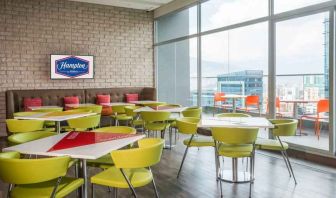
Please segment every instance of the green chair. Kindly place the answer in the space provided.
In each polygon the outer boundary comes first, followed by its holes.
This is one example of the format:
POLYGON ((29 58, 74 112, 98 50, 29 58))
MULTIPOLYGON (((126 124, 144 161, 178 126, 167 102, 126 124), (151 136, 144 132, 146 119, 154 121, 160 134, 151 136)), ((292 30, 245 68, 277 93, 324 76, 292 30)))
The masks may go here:
POLYGON ((143 106, 146 106, 154 108, 162 105, 166 104, 166 102, 149 102, 151 103, 147 102, 149 103, 144 103, 143 106))
POLYGON ((3 152, 1 153, 0 151, 0 159, 6 159, 4 158, 13 159, 18 159, 20 158, 20 154, 19 152, 11 151, 9 152, 3 152))
POLYGON ((10 184, 9 197, 23 197, 27 198, 32 197, 64 197, 83 185, 84 181, 83 179, 66 177, 69 162, 71 158, 66 156, 62 157, 36 159, 19 159, 19 154, 14 154, 10 159, 6 153, 4 158, 0 154, 0 179, 4 182, 10 184))
MULTIPOLYGON (((63 108, 61 107, 54 107, 52 108, 48 108, 42 109, 32 110, 32 112, 44 113, 51 112, 62 112, 63 110, 63 108)), ((49 128, 52 127, 56 127, 56 123, 53 121, 45 121, 45 127, 49 128)))
POLYGON ((219 114, 216 114, 215 117, 252 117, 248 114, 240 113, 223 113, 219 114))
POLYGON ((141 107, 137 106, 133 105, 134 106, 127 106, 124 108, 125 110, 126 115, 132 117, 131 124, 132 127, 136 127, 140 126, 143 127, 143 120, 141 119, 139 119, 138 113, 137 113, 133 111, 141 107))
MULTIPOLYGON (((254 166, 255 148, 255 143, 257 136, 258 132, 258 128, 236 128, 216 127, 211 128, 212 136, 215 141, 216 153, 216 157, 218 168, 215 169, 220 171, 221 167, 219 157, 225 157, 232 158, 233 164, 237 164, 237 159, 240 158, 246 158, 246 157, 250 158, 250 181, 249 179, 250 184, 249 197, 251 197, 251 189, 253 181, 254 166)), ((221 171, 218 175, 218 171, 215 175, 219 176, 220 185, 221 193, 221 197, 223 196, 222 191, 222 186, 221 171)), ((233 166, 232 169, 236 169, 233 166)))
POLYGON ((101 114, 102 110, 103 107, 100 105, 89 105, 91 106, 87 106, 79 107, 73 110, 80 110, 89 111, 93 113, 101 114))
POLYGON ((97 128, 100 124, 101 115, 99 114, 97 115, 96 115, 84 117, 73 119, 67 120, 68 125, 71 130, 83 131, 91 129, 93 129, 97 128))
MULTIPOLYGON (((110 133, 129 134, 136 134, 136 129, 131 127, 123 126, 113 126, 109 127, 105 127, 99 128, 92 130, 92 132, 99 132, 110 133)), ((110 154, 107 154, 95 160, 87 160, 87 162, 89 166, 98 167, 104 169, 111 167, 114 164, 110 154)))
POLYGON ((91 178, 92 188, 92 193, 94 193, 93 185, 96 184, 115 188, 115 197, 117 197, 117 188, 130 188, 134 197, 137 197, 136 193, 134 188, 141 187, 146 185, 152 182, 155 192, 156 197, 158 197, 158 193, 156 187, 154 179, 153 174, 150 167, 160 162, 163 147, 164 143, 164 140, 155 138, 150 138, 144 139, 138 141, 139 148, 135 148, 131 149, 123 150, 112 151, 111 154, 113 160, 116 165, 104 171, 99 173, 91 178))
POLYGON ((20 144, 50 136, 55 135, 56 135, 56 133, 44 130, 44 121, 34 120, 25 120, 7 119, 6 121, 7 127, 9 132, 13 133, 12 135, 8 136, 8 140, 11 146, 12 145, 20 144))
POLYGON ((280 151, 282 155, 284 160, 290 176, 293 175, 294 180, 296 185, 297 183, 287 152, 288 147, 289 148, 288 144, 284 142, 280 139, 280 137, 293 136, 295 136, 297 127, 298 121, 294 119, 273 119, 269 121, 276 127, 270 131, 275 139, 266 139, 258 138, 256 142, 256 148, 259 149, 263 150, 280 151))
POLYGON ((114 115, 111 115, 112 119, 114 119, 115 122, 115 126, 118 126, 120 124, 119 121, 126 121, 128 126, 128 122, 132 121, 133 117, 134 116, 129 116, 126 114, 125 107, 129 107, 131 105, 118 105, 116 106, 112 106, 112 114, 114 115))
MULTIPOLYGON (((139 113, 143 121, 143 124, 145 132, 147 132, 148 137, 149 137, 151 132, 156 135, 157 133, 155 132, 160 131, 161 133, 161 138, 164 139, 164 137, 166 129, 169 129, 170 123, 169 125, 168 119, 169 119, 171 114, 170 112, 160 111, 143 111, 139 113)), ((170 142, 171 144, 171 139, 170 142)))
POLYGON ((42 112, 26 111, 28 112, 17 112, 13 113, 14 118, 15 117, 20 116, 29 116, 39 114, 42 112))
POLYGON ((190 107, 188 108, 183 111, 182 110, 182 114, 184 117, 188 117, 201 118, 202 110, 202 108, 200 107, 190 107))
POLYGON ((211 137, 207 137, 195 136, 197 132, 198 124, 200 120, 200 118, 190 117, 186 117, 182 118, 178 118, 176 121, 176 124, 179 132, 184 134, 191 135, 191 137, 184 140, 183 143, 186 147, 182 160, 177 176, 177 178, 178 178, 182 169, 189 147, 214 147, 215 145, 213 140, 211 137))

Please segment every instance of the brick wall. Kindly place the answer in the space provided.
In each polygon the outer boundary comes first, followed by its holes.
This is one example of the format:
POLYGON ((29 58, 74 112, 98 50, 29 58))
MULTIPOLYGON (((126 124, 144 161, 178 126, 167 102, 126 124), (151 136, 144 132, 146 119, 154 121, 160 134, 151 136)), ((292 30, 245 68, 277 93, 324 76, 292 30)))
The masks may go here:
POLYGON ((0 135, 5 135, 5 91, 13 89, 37 89, 94 88, 138 86, 154 86, 153 47, 153 13, 138 10, 60 0, 0 0, 0 135), (95 79, 77 80, 50 80, 50 54, 95 55, 95 79))

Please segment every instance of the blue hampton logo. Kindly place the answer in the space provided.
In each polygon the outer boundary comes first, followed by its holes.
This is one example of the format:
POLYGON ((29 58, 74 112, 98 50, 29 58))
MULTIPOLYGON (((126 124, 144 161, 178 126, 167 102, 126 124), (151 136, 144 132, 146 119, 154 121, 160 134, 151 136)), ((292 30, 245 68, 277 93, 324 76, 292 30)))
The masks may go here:
POLYGON ((63 58, 55 61, 55 73, 58 74, 72 78, 87 74, 89 73, 89 61, 73 56, 68 56, 70 57, 63 58))

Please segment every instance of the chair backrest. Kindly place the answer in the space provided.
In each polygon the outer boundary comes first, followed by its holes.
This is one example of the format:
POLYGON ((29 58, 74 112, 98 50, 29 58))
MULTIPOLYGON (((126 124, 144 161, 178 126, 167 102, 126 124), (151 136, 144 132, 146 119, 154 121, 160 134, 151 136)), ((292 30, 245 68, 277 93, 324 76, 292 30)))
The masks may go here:
POLYGON ((200 120, 200 118, 190 117, 182 117, 184 118, 180 118, 176 119, 176 123, 179 133, 190 134, 196 134, 197 132, 198 124, 200 120))
POLYGON ((36 120, 21 120, 11 119, 7 119, 6 121, 7 127, 9 132, 14 133, 27 132, 31 132, 36 131, 43 130, 44 125, 44 121, 36 120))
POLYGON ((55 132, 43 131, 35 131, 37 132, 32 132, 20 133, 12 135, 8 137, 8 141, 9 141, 11 145, 14 144, 20 144, 35 140, 51 136, 56 135, 56 133, 55 132))
POLYGON ((20 157, 20 153, 18 152, 13 151, 9 152, 4 152, 0 153, 0 159, 2 158, 5 159, 3 158, 15 159, 19 159, 20 157))
POLYGON ((215 93, 214 94, 214 104, 217 102, 224 102, 226 99, 222 97, 225 95, 223 92, 217 92, 215 93))
POLYGON ((101 115, 100 114, 96 115, 79 118, 67 120, 67 122, 70 128, 77 129, 87 129, 94 128, 98 127, 100 123, 101 115))
POLYGON ((117 114, 125 114, 126 112, 125 107, 128 107, 132 105, 118 105, 116 106, 112 106, 112 113, 117 114))
POLYGON ((141 113, 140 111, 141 118, 146 122, 154 122, 159 121, 157 122, 162 121, 160 122, 166 121, 168 120, 171 114, 170 112, 162 111, 142 111, 141 113))
POLYGON ((136 106, 134 105, 132 106, 127 106, 124 108, 125 110, 126 115, 129 116, 135 117, 137 114, 137 113, 133 111, 137 109, 141 107, 140 106, 136 106))
POLYGON ((14 184, 30 184, 43 182, 52 180, 59 177, 66 175, 68 167, 70 161, 70 157, 66 156, 49 158, 33 159, 15 159, 3 158, 2 159, 0 155, 0 179, 7 183, 14 184))
POLYGON ((76 113, 92 113, 92 111, 88 109, 80 109, 76 108, 78 109, 74 109, 63 111, 63 113, 67 113, 71 114, 71 113, 75 114, 76 113))
POLYGON ((327 99, 321 99, 323 100, 319 100, 317 104, 317 111, 318 115, 320 113, 325 113, 329 112, 329 100, 327 99))
POLYGON ((166 104, 166 102, 150 102, 152 103, 146 103, 142 105, 144 106, 155 107, 166 104))
POLYGON ((29 116, 39 114, 42 112, 26 111, 28 112, 17 112, 13 113, 13 115, 14 117, 19 116, 29 116))
POLYGON ((114 163, 117 168, 140 168, 149 167, 156 164, 160 161, 163 148, 164 144, 164 140, 163 139, 155 138, 149 138, 147 139, 143 139, 138 141, 139 148, 112 151, 111 154, 114 163))
POLYGON ((245 100, 245 105, 248 106, 259 106, 259 96, 257 95, 249 95, 251 96, 247 96, 245 100))
POLYGON ((83 109, 87 111, 90 111, 94 113, 101 114, 102 110, 103 107, 100 105, 91 105, 89 106, 79 107, 76 109, 83 109))
POLYGON ((276 128, 272 129, 271 130, 274 136, 293 136, 297 133, 296 132, 298 121, 294 119, 271 119, 270 121, 275 127, 276 128))
POLYGON ((202 113, 202 108, 200 107, 191 107, 189 108, 188 108, 183 111, 182 110, 182 115, 185 117, 191 117, 200 118, 202 113))
POLYGON ((217 114, 214 116, 219 117, 252 117, 248 114, 240 113, 220 113, 222 114, 217 114))
POLYGON ((43 109, 31 110, 34 112, 58 112, 63 111, 63 108, 61 107, 55 107, 53 108, 47 108, 43 109))
POLYGON ((136 134, 136 129, 131 127, 123 126, 113 126, 109 127, 106 127, 98 128, 91 131, 96 132, 101 132, 112 133, 129 134, 136 134))
POLYGON ((212 136, 214 140, 222 142, 226 144, 234 145, 249 144, 253 144, 255 141, 257 137, 258 132, 258 128, 236 128, 218 127, 213 127, 212 129, 211 127, 212 135, 212 136))

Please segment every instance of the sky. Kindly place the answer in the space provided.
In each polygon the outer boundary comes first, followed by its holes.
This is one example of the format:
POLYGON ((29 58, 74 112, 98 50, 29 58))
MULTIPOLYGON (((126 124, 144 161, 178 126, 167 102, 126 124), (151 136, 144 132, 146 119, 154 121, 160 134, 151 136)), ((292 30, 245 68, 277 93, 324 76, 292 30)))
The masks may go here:
MULTIPOLYGON (((268 26, 267 22, 257 24, 248 26, 214 34, 208 35, 202 37, 202 46, 203 76, 216 76, 221 73, 233 72, 248 69, 258 69, 263 70, 266 75, 268 71, 268 26)), ((322 13, 280 22, 276 23, 276 56, 277 74, 292 74, 323 73, 324 65, 324 26, 323 21, 328 17, 327 13, 322 13)), ((267 0, 211 0, 202 4, 202 31, 208 30, 261 17, 267 16, 268 5, 267 0)), ((302 7, 304 5, 309 5, 322 2, 327 0, 275 0, 275 11, 280 12, 302 7)), ((197 45, 196 40, 191 40, 190 45, 190 53, 191 59, 195 59, 197 54, 197 45)), ((190 26, 192 32, 196 27, 196 13, 191 7, 190 18, 190 26)))

